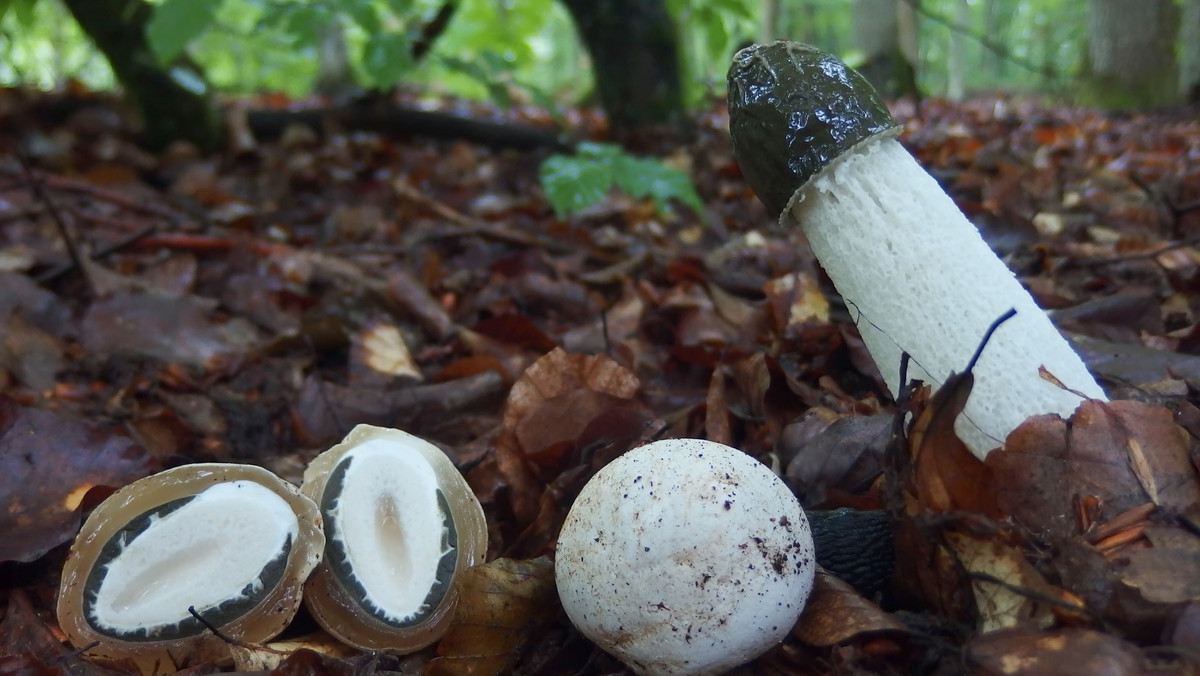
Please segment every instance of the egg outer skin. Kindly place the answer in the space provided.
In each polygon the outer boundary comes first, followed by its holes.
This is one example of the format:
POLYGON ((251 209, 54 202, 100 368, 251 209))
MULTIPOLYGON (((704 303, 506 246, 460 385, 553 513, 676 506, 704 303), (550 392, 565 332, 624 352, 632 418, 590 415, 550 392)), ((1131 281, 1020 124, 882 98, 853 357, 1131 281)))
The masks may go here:
POLYGON ((230 463, 198 463, 174 468, 143 478, 122 488, 102 502, 85 521, 70 550, 60 583, 57 606, 58 621, 71 643, 78 647, 96 644, 84 653, 90 658, 111 662, 132 662, 142 673, 159 673, 169 665, 223 659, 229 655, 229 643, 209 631, 178 639, 154 641, 123 641, 97 632, 88 622, 84 608, 86 583, 105 543, 137 516, 157 508, 173 500, 198 494, 216 484, 241 480, 253 481, 271 490, 285 500, 296 514, 299 530, 280 582, 255 608, 234 622, 218 627, 228 637, 253 643, 263 642, 275 636, 290 623, 301 603, 303 583, 321 560, 325 542, 320 515, 316 505, 293 486, 262 467, 230 463))
POLYGON ((441 449, 426 440, 398 429, 359 424, 338 444, 321 454, 307 466, 300 491, 319 504, 330 475, 344 455, 362 443, 374 439, 386 439, 420 455, 432 468, 445 498, 457 531, 458 547, 453 578, 449 588, 437 607, 422 622, 406 627, 395 627, 380 621, 359 605, 338 581, 327 565, 319 566, 305 585, 305 605, 320 625, 343 643, 365 650, 384 650, 401 654, 416 651, 437 641, 448 629, 458 601, 457 580, 461 572, 485 559, 488 542, 487 524, 481 505, 461 473, 441 449))
POLYGON ((813 542, 806 517, 793 494, 767 467, 737 449, 703 439, 662 440, 631 450, 604 467, 585 486, 571 508, 559 537, 555 568, 557 587, 567 616, 584 635, 639 674, 717 674, 747 662, 779 642, 792 628, 811 592, 816 567, 813 542))

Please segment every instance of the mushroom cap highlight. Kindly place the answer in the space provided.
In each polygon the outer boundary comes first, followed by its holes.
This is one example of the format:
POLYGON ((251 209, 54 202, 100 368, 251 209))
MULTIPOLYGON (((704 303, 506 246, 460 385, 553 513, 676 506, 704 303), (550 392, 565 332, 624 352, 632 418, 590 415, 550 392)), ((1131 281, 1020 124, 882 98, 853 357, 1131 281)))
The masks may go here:
POLYGON ((600 470, 586 485, 574 503, 560 533, 555 565, 557 586, 566 613, 582 634, 640 674, 715 674, 749 661, 779 642, 793 626, 811 592, 815 570, 814 546, 807 520, 792 492, 764 465, 740 451, 718 443, 695 439, 668 439, 633 449, 600 470))
POLYGON ((728 102, 732 143, 744 176, 771 213, 782 218, 801 189, 826 166, 851 149, 871 139, 898 135, 901 130, 872 86, 865 79, 834 56, 799 42, 778 41, 763 45, 752 45, 735 54, 728 76, 728 102))

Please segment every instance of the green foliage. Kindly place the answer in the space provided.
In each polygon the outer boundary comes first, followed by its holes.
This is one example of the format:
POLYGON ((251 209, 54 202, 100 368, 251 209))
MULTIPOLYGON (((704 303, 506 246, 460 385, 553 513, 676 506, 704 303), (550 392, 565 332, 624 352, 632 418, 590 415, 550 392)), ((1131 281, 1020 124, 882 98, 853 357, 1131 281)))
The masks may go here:
POLYGON ((0 85, 23 85, 48 89, 61 86, 69 78, 79 79, 90 85, 104 88, 113 86, 114 77, 106 61, 99 55, 78 25, 58 0, 0 0, 0 85))
MULTIPOLYGON (((457 0, 459 9, 429 56, 419 64, 411 63, 411 43, 444 0, 145 0, 156 7, 147 36, 157 56, 168 61, 185 50, 215 88, 234 93, 281 91, 293 96, 309 94, 316 80, 322 45, 332 29, 343 32, 354 77, 359 86, 386 88, 402 81, 434 93, 486 99, 509 109, 532 102, 547 109, 577 104, 593 89, 588 57, 560 0, 457 0)), ((967 90, 1047 91, 1064 94, 1086 63, 1087 25, 1079 0, 970 0, 961 14, 963 0, 921 0, 919 84, 927 95, 943 94, 950 76, 947 51, 954 31, 944 22, 965 23, 972 34, 992 40, 1033 69, 996 55, 974 39, 967 40, 964 60, 967 90), (1048 79, 1037 72, 1047 67, 1062 77, 1048 79)), ((25 84, 49 88, 75 77, 94 87, 113 87, 113 74, 58 0, 0 0, 0 85, 25 84)), ((678 26, 687 104, 705 110, 722 94, 731 52, 745 41, 760 39, 762 3, 757 0, 665 0, 678 26)), ((843 57, 866 56, 856 37, 856 3, 837 0, 778 1, 772 36, 809 42, 843 57)))
POLYGON ((406 34, 384 33, 369 34, 362 51, 362 67, 372 85, 383 88, 397 84, 412 67, 412 41, 406 34))
POLYGON ((36 23, 35 6, 37 0, 0 0, 0 22, 11 10, 21 28, 32 29, 36 23))
POLYGON ((146 28, 146 37, 150 47, 161 63, 169 63, 175 60, 186 48, 190 42, 208 30, 221 3, 210 0, 166 0, 156 7, 152 17, 146 28))
POLYGON ((703 211, 703 205, 689 177, 683 172, 666 167, 660 161, 628 155, 618 146, 610 144, 584 143, 578 147, 576 155, 556 155, 547 159, 540 168, 541 185, 558 216, 577 213, 599 202, 615 187, 635 197, 652 197, 660 209, 667 209, 669 200, 676 199, 699 213, 703 211))
POLYGON ((677 23, 683 64, 685 101, 691 107, 706 107, 712 94, 723 92, 726 71, 733 53, 740 44, 755 37, 757 29, 757 14, 760 3, 756 0, 667 0, 667 7, 677 23))

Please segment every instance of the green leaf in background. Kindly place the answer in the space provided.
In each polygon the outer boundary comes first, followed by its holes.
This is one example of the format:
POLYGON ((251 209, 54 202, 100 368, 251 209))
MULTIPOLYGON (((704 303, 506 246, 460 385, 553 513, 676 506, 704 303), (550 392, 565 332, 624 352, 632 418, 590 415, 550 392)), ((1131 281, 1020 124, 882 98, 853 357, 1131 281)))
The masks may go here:
POLYGON ((546 159, 540 167, 539 176, 543 188, 556 214, 561 217, 570 214, 579 212, 601 201, 611 189, 613 182, 611 161, 584 156, 555 155, 546 159))
POLYGON ((25 29, 30 29, 34 27, 36 20, 36 16, 34 12, 34 7, 37 0, 0 0, 0 21, 11 10, 17 19, 19 25, 25 29))
POLYGON ((601 201, 615 186, 634 197, 652 197, 660 209, 665 209, 670 199, 677 199, 698 212, 703 212, 703 205, 690 179, 685 173, 665 166, 657 160, 628 155, 618 146, 610 144, 583 143, 578 147, 576 155, 554 155, 542 163, 539 173, 540 181, 550 203, 559 217, 579 212, 601 201))
POLYGON ((398 83, 411 68, 412 64, 411 49, 411 42, 406 33, 384 33, 370 35, 362 50, 362 66, 372 85, 381 88, 391 87, 398 83))
POLYGON ((260 25, 282 28, 283 33, 291 42, 292 46, 303 47, 319 44, 322 33, 336 18, 333 12, 327 7, 321 4, 298 4, 291 3, 269 5, 267 11, 260 21, 260 25))
POLYGON ((661 209, 671 199, 676 199, 699 213, 703 212, 703 204, 690 178, 683 172, 670 168, 655 160, 624 155, 616 158, 614 166, 614 178, 617 186, 634 197, 651 196, 661 209))
POLYGON ((221 3, 213 0, 167 0, 155 8, 153 15, 146 28, 146 36, 150 47, 162 64, 170 63, 180 55, 192 40, 198 37, 208 29, 221 3))
POLYGON ((345 0, 338 5, 338 10, 350 17, 369 35, 374 36, 381 33, 386 32, 381 21, 376 8, 373 3, 368 0, 345 0))

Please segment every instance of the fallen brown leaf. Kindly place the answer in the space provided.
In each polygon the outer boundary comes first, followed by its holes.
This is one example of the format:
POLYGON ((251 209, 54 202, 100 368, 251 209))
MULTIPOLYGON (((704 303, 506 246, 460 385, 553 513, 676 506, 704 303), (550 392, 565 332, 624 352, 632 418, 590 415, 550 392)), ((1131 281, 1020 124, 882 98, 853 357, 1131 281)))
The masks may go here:
POLYGON ((968 643, 966 657, 978 674, 993 674, 997 676, 1058 676, 1062 674, 1087 674, 1091 676, 1131 676, 1145 673, 1146 662, 1136 647, 1115 637, 1085 629, 1065 629, 1052 632, 1043 632, 1021 629, 1012 629, 985 634, 968 643))
POLYGON ((23 408, 0 395, 0 495, 6 496, 0 512, 0 561, 32 561, 74 536, 81 522, 81 506, 88 491, 96 487, 118 488, 155 471, 155 462, 129 438, 104 425, 83 422, 46 410, 23 408))
POLYGON ((541 626, 553 619, 559 613, 555 592, 553 563, 546 557, 529 560, 500 559, 472 567, 463 573, 458 586, 460 597, 454 618, 447 633, 438 645, 437 656, 427 665, 424 673, 428 676, 491 676, 504 673, 516 662, 521 650, 541 626))
POLYGON ((894 617, 863 597, 850 586, 822 569, 818 569, 812 593, 797 623, 792 631, 792 635, 804 643, 815 646, 828 647, 856 640, 863 640, 874 637, 880 633, 903 635, 908 633, 908 629, 894 617))
POLYGON ((1073 496, 1096 496, 1101 505, 1099 517, 1102 521, 1150 500, 1162 507, 1181 510, 1200 501, 1200 479, 1190 457, 1196 441, 1174 422, 1172 412, 1162 407, 1131 401, 1086 401, 1068 421, 1052 415, 1032 417, 1011 433, 1004 448, 992 452, 985 462, 994 473, 1000 508, 1038 535, 1054 543, 1080 533, 1072 508, 1073 496))

